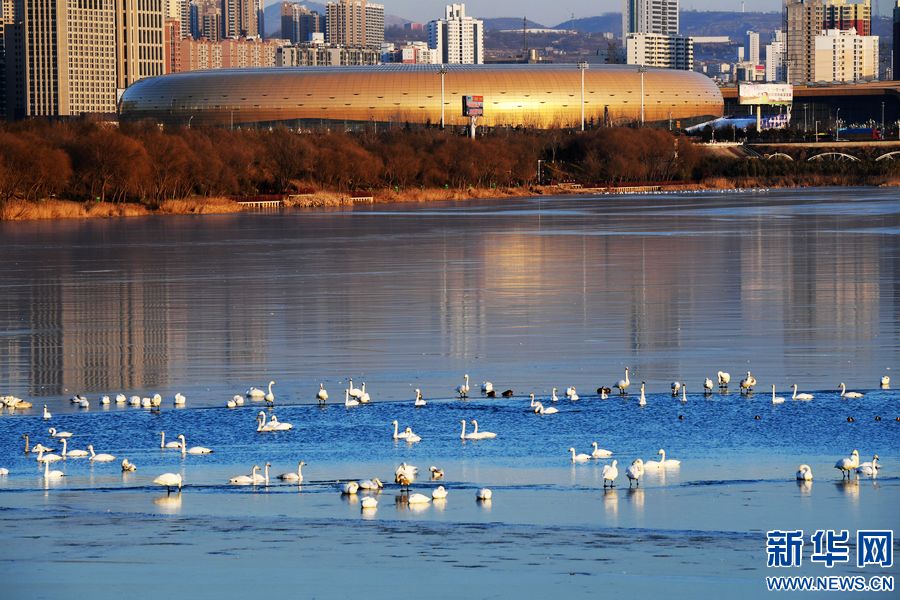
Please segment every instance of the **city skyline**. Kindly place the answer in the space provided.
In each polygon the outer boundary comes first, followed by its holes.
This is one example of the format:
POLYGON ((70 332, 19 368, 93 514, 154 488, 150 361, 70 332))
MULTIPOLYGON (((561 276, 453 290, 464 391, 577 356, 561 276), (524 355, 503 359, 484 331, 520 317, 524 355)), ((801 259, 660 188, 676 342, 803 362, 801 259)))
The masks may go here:
MULTIPOLYGON (((467 13, 477 18, 516 17, 526 16, 530 20, 549 26, 553 26, 569 20, 574 12, 576 19, 591 17, 612 12, 621 12, 624 4, 623 0, 568 0, 563 3, 555 4, 547 3, 542 0, 467 0, 467 13)), ((449 0, 384 0, 385 14, 424 23, 443 15, 445 5, 453 3, 449 0)), ((741 0, 684 0, 680 3, 682 11, 698 10, 702 11, 725 10, 739 12, 741 8, 741 0)), ((779 12, 782 7, 782 0, 749 0, 745 2, 747 12, 779 12)), ((282 0, 266 0, 265 6, 276 4, 282 0)), ((319 4, 325 4, 326 0, 322 0, 319 4)))

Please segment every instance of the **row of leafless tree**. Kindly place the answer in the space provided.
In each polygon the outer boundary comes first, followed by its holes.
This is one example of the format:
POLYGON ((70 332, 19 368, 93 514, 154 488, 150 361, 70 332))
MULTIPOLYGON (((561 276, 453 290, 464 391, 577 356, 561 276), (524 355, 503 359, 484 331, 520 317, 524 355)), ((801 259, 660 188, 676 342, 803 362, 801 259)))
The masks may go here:
POLYGON ((57 123, 30 121, 0 128, 0 202, 14 198, 37 199, 55 197, 83 200, 160 202, 167 199, 195 196, 231 196, 286 193, 296 189, 364 190, 376 188, 447 187, 452 188, 521 186, 536 183, 537 160, 543 161, 543 182, 569 180, 590 184, 615 184, 688 180, 698 176, 725 176, 732 165, 727 161, 706 162, 701 151, 686 139, 661 130, 612 128, 579 133, 562 130, 494 130, 473 141, 450 131, 397 129, 379 133, 297 133, 287 129, 260 130, 186 129, 163 130, 154 125, 130 125, 122 128, 88 121, 57 123))

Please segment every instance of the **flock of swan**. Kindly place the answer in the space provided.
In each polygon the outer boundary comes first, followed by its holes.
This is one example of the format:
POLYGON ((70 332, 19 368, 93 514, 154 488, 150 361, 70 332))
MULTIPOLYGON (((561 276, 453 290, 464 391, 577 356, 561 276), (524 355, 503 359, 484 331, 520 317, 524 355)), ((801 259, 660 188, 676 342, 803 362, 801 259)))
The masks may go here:
MULTIPOLYGON (((51 463, 69 459, 87 459, 94 463, 109 463, 117 460, 114 455, 96 452, 91 443, 86 449, 68 448, 73 433, 50 427, 48 433, 52 441, 62 445, 61 454, 54 454, 54 448, 40 443, 31 448, 29 435, 24 434, 26 455, 35 452, 38 465, 42 466, 44 480, 58 480, 66 475, 63 471, 50 469, 51 463)), ((410 493, 409 487, 415 480, 419 469, 403 462, 394 473, 394 482, 400 486, 402 501, 415 505, 446 501, 449 491, 443 486, 435 487, 429 496, 419 493, 410 493)), ((681 467, 681 461, 668 458, 664 449, 659 449, 656 460, 637 458, 624 470, 630 486, 639 485, 644 474, 681 467)), ((847 480, 853 475, 876 478, 881 467, 877 453, 870 462, 860 464, 858 450, 853 450, 850 456, 839 459, 835 466, 847 480)), ((269 485, 271 462, 262 466, 254 465, 248 474, 236 475, 228 480, 227 484, 242 486, 269 485)), ((177 441, 166 441, 165 432, 160 432, 160 450, 177 450, 182 456, 211 454, 213 450, 203 446, 188 446, 184 434, 177 435, 177 441)), ((243 404, 244 397, 254 401, 264 401, 271 407, 275 402, 272 379, 265 390, 251 386, 244 395, 236 395, 225 405, 230 409, 243 404)), ((384 486, 379 478, 341 483, 340 490, 343 495, 355 495, 361 492, 378 495, 384 486)), ((293 424, 279 421, 276 415, 260 411, 256 419, 258 433, 285 431, 293 429, 293 424)), ((495 432, 479 430, 477 419, 461 419, 460 440, 485 440, 497 437, 495 432), (471 422, 472 430, 466 428, 471 422)), ((583 463, 613 457, 613 451, 601 448, 594 440, 591 453, 577 453, 573 446, 568 449, 572 463, 583 463)), ((371 399, 364 383, 356 389, 351 378, 344 392, 344 405, 350 407, 369 403, 371 399)), ((132 396, 130 400, 123 394, 117 394, 115 403, 158 409, 164 400, 159 394, 147 397, 132 396)), ((560 399, 554 386, 549 397, 550 406, 546 406, 531 392, 529 409, 537 415, 551 415, 560 411, 554 406, 560 399)), ((599 387, 596 392, 601 399, 607 399, 614 388, 625 398, 631 385, 629 368, 625 368, 624 377, 611 387, 599 387)), ((415 444, 423 439, 408 426, 401 431, 398 420, 392 420, 393 440, 415 444)), ((705 394, 711 394, 717 384, 720 391, 726 392, 731 380, 730 373, 718 371, 715 382, 707 377, 702 386, 705 394)), ((154 479, 153 483, 170 491, 184 486, 182 474, 164 473, 154 479)), ((614 487, 619 474, 618 459, 602 466, 603 487, 614 487)), ((298 461, 296 472, 290 471, 276 476, 282 482, 302 484, 304 461, 298 461)), ((741 394, 751 395, 759 383, 749 370, 739 382, 741 394)), ((10 396, 2 396, 0 402, 8 408, 31 409, 32 403, 10 396)), ((687 384, 676 380, 671 385, 672 396, 687 403, 687 384)), ((469 374, 465 374, 462 383, 453 390, 459 399, 467 399, 471 391, 469 374)), ((812 467, 804 464, 799 466, 796 475, 798 481, 812 481, 812 467)), ((842 381, 839 386, 840 398, 861 399, 865 394, 848 390, 842 381)), ((791 400, 813 401, 813 394, 798 391, 798 386, 793 383, 791 400)), ((314 398, 320 404, 326 404, 330 396, 321 382, 314 398)), ((377 497, 369 495, 361 500, 363 511, 377 508, 377 497)), ((497 392, 490 381, 481 384, 482 396, 496 398, 497 392)), ((487 502, 493 497, 490 488, 481 488, 475 494, 478 501, 487 502)), ((70 401, 82 408, 89 408, 90 400, 77 393, 70 401)), ((574 386, 567 386, 564 397, 571 402, 581 398, 574 386)), ((137 466, 126 458, 121 461, 122 472, 134 472, 137 466)), ((432 465, 430 471, 432 481, 444 478, 444 471, 432 465)), ((645 382, 641 382, 638 406, 646 406, 645 382)), ((416 388, 414 406, 426 406, 421 390, 416 388)), ((786 398, 776 396, 776 386, 771 385, 772 404, 782 404, 786 398)), ((174 398, 175 407, 185 407, 186 397, 179 393, 174 398)), ((45 404, 42 415, 44 420, 51 421, 52 415, 45 404)), ((890 379, 885 375, 880 382, 882 389, 889 389, 890 379)), ((108 396, 102 396, 99 403, 105 407, 113 401, 108 396)), ((499 393, 506 399, 515 395, 510 388, 499 393)), ((8 476, 8 469, 0 468, 0 476, 8 476)))

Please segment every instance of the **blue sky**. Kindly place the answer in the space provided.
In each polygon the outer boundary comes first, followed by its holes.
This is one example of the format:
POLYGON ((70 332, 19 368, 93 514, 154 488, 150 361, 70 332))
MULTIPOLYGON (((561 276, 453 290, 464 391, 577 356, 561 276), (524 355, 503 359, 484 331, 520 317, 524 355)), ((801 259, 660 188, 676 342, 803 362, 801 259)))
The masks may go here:
MULTIPOLYGON (((467 13, 477 17, 519 17, 523 16, 546 25, 554 25, 570 18, 572 12, 578 18, 598 15, 607 12, 620 12, 623 0, 469 0, 465 1, 467 13)), ((452 2, 445 0, 375 0, 385 5, 386 12, 422 22, 439 17, 443 12, 443 7, 452 2)), ((682 10, 730 10, 739 11, 741 6, 740 0, 682 0, 681 5, 682 10)), ((764 11, 781 11, 782 0, 746 0, 747 10, 764 11)))

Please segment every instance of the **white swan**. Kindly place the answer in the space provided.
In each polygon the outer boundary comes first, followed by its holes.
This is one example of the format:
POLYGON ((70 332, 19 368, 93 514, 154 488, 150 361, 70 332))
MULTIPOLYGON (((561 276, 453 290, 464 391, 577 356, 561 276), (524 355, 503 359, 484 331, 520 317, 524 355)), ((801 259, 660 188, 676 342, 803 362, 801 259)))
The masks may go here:
POLYGON ((399 465, 395 471, 395 482, 403 485, 402 480, 412 482, 415 478, 418 472, 417 467, 404 462, 399 465))
POLYGON ((43 476, 45 480, 50 480, 57 479, 61 478, 65 476, 64 472, 60 470, 49 471, 49 462, 44 462, 44 474, 43 476))
POLYGON ((62 457, 56 454, 49 453, 45 454, 44 448, 40 446, 36 446, 38 454, 36 460, 40 463, 47 463, 56 462, 62 460, 62 457))
POLYGON ((105 395, 100 398, 100 404, 104 406, 106 406, 110 405, 110 397, 107 395, 105 395))
POLYGON ((359 406, 359 401, 354 398, 351 398, 350 390, 345 388, 345 407, 354 407, 359 406))
POLYGON ((603 486, 605 489, 609 484, 609 487, 614 487, 616 478, 618 477, 617 460, 613 460, 611 464, 605 465, 602 470, 603 486))
POLYGON ((639 458, 632 462, 632 463, 626 470, 626 476, 629 481, 629 489, 634 481, 639 488, 640 480, 644 473, 643 460, 639 458))
POLYGON ((444 471, 432 465, 429 470, 431 474, 431 480, 437 480, 444 478, 444 471))
POLYGON ((162 402, 162 397, 159 393, 155 393, 151 398, 151 404, 153 407, 157 407, 161 406, 162 402))
POLYGON ((268 422, 267 424, 267 416, 264 411, 260 411, 257 416, 256 420, 257 424, 256 432, 270 432, 274 431, 275 424, 268 422))
POLYGON ((857 474, 873 478, 877 476, 880 465, 878 464, 879 456, 875 454, 872 461, 870 462, 861 463, 856 470, 857 474))
POLYGON ((752 392, 753 387, 755 387, 757 383, 756 379, 748 369, 746 378, 742 379, 740 382, 740 387, 742 392, 752 392))
POLYGON ((358 398, 362 395, 362 391, 358 388, 353 388, 353 381, 351 377, 349 380, 349 395, 354 398, 358 398))
POLYGON ((812 481, 813 475, 810 466, 806 464, 800 464, 798 468, 796 475, 796 479, 799 481, 812 481))
POLYGON ((785 398, 783 397, 776 397, 776 387, 773 383, 772 388, 772 404, 781 404, 785 402, 785 398))
POLYGON ((413 493, 408 498, 408 504, 426 504, 431 502, 431 498, 423 494, 419 493, 413 493))
POLYGON ((565 394, 570 400, 574 399, 578 399, 577 392, 575 386, 570 386, 565 389, 565 394))
POLYGON ((140 406, 143 408, 150 408, 153 406, 152 399, 149 397, 144 397, 140 399, 140 406))
POLYGON ((377 478, 373 478, 366 480, 362 480, 358 482, 359 489, 372 492, 372 491, 376 492, 380 491, 384 487, 382 482, 377 478))
POLYGON ((121 470, 124 472, 133 472, 137 470, 136 464, 130 462, 126 457, 121 463, 121 470))
POLYGON ((317 393, 316 398, 318 402, 322 404, 327 403, 328 397, 328 393, 324 387, 324 383, 320 383, 320 387, 317 393))
POLYGON ((466 434, 466 427, 467 423, 465 419, 461 420, 462 430, 460 438, 464 440, 473 440, 478 438, 472 433, 466 434))
POLYGON ((413 443, 420 442, 422 438, 416 434, 412 430, 408 425, 404 433, 406 434, 405 441, 408 443, 413 443))
POLYGON ((891 380, 889 376, 885 375, 881 377, 880 382, 881 387, 885 389, 889 388, 891 380))
POLYGON ((815 397, 811 394, 803 393, 798 394, 797 391, 798 387, 797 384, 793 384, 793 391, 792 400, 806 401, 811 400, 815 397))
POLYGON ((859 455, 858 450, 854 449, 851 453, 850 457, 846 457, 838 460, 835 464, 834 467, 842 472, 842 478, 846 477, 848 480, 850 477, 850 473, 859 467, 859 455))
POLYGON ((299 461, 297 465, 297 472, 288 472, 277 475, 280 480, 298 483, 303 482, 302 467, 306 465, 305 461, 299 461))
POLYGON ((864 394, 856 392, 847 392, 845 384, 840 382, 841 393, 840 397, 845 398, 854 399, 863 398, 864 394))
POLYGON ((267 486, 269 483, 269 469, 271 466, 271 464, 267 462, 264 466, 264 475, 260 476, 257 472, 252 474, 253 482, 254 485, 258 485, 262 484, 267 486))
POLYGON ((371 496, 367 496, 360 501, 362 511, 363 510, 373 510, 377 509, 378 502, 377 499, 371 496))
POLYGON ((129 398, 129 405, 132 406, 137 407, 141 406, 141 401, 142 403, 141 397, 136 395, 134 395, 129 398))
POLYGON ((229 479, 228 483, 234 485, 253 485, 257 471, 261 468, 257 465, 254 465, 250 476, 244 475, 239 475, 229 479))
POLYGON ((625 395, 627 390, 630 385, 629 370, 626 366, 625 371, 625 378, 617 382, 615 386, 618 388, 621 395, 625 395))
POLYGON ((498 434, 492 432, 486 431, 478 432, 478 424, 477 420, 473 419, 471 421, 474 427, 474 430, 472 435, 475 436, 473 439, 491 439, 495 438, 498 434))
POLYGON ((681 395, 681 402, 683 403, 687 403, 686 390, 686 383, 681 386, 682 397, 681 395))
POLYGON ((271 431, 285 431, 293 429, 293 425, 288 422, 280 422, 277 417, 278 416, 273 414, 267 426, 271 427, 271 431))
POLYGON ((359 484, 353 480, 342 485, 341 489, 342 495, 356 495, 359 489, 359 484))
POLYGON ((482 501, 490 501, 492 498, 492 490, 488 488, 480 488, 476 493, 476 499, 482 501))
POLYGON ((43 406, 43 419, 46 420, 50 420, 52 417, 52 415, 48 409, 47 405, 45 403, 43 406))
POLYGON ((405 430, 403 433, 399 432, 399 425, 397 420, 392 420, 392 424, 394 428, 393 437, 394 440, 401 440, 401 439, 405 440, 408 434, 405 430))
POLYGON ((610 457, 614 454, 610 451, 605 449, 599 449, 597 441, 592 442, 593 450, 591 457, 595 459, 606 458, 610 457))
POLYGON ((182 444, 178 441, 171 441, 167 443, 165 440, 165 432, 161 430, 160 434, 161 436, 160 449, 180 449, 182 444))
POLYGON ((570 447, 569 451, 571 454, 571 462, 576 463, 586 462, 590 460, 591 456, 587 454, 583 453, 576 454, 574 447, 570 447))
POLYGON ((171 491, 171 488, 177 487, 180 490, 183 484, 183 479, 180 474, 170 473, 164 473, 153 480, 153 483, 167 488, 167 493, 171 491))
POLYGON ((50 427, 47 432, 54 438, 71 438, 73 434, 71 432, 63 431, 59 431, 55 428, 50 427))
POLYGON ((88 449, 90 453, 90 460, 94 462, 110 462, 115 460, 115 456, 108 454, 103 453, 99 454, 95 453, 94 449, 92 445, 88 445, 88 449))
POLYGON ((362 387, 360 391, 359 399, 360 403, 365 404, 370 402, 370 396, 366 390, 366 382, 363 382, 362 387))
POLYGON ((416 394, 416 398, 414 404, 415 407, 423 407, 426 405, 426 401, 424 400, 420 389, 416 388, 415 392, 416 394))
POLYGON ((233 398, 226 401, 226 408, 233 409, 237 407, 237 402, 233 398))
POLYGON ((672 397, 673 395, 673 397, 677 396, 680 391, 682 386, 681 382, 675 381, 671 384, 672 397))
POLYGON ((176 393, 174 397, 174 405, 177 406, 184 406, 186 403, 186 398, 183 394, 179 393, 176 393))
POLYGON ((9 469, 5 468, 0 468, 0 476, 8 476, 9 474, 9 469))
POLYGON ((435 500, 443 500, 447 498, 448 494, 447 490, 443 486, 439 486, 432 491, 432 498, 435 500))
POLYGON ((729 373, 721 371, 717 371, 717 379, 719 388, 723 389, 727 389, 729 383, 732 376, 729 373))
POLYGON ((120 393, 118 395, 117 393, 115 400, 116 400, 116 404, 124 404, 127 402, 127 398, 124 394, 120 393))
POLYGON ((90 454, 85 450, 77 449, 69 451, 67 448, 67 441, 66 437, 61 439, 63 447, 62 456, 64 458, 83 458, 88 456, 90 454))
POLYGON ((469 375, 465 373, 464 378, 464 383, 460 385, 455 389, 460 399, 461 398, 468 398, 469 390, 470 390, 469 383, 469 375))
POLYGON ((638 401, 638 403, 640 407, 646 406, 647 403, 645 395, 645 383, 643 382, 641 383, 639 403, 638 401))
POLYGON ((559 399, 557 395, 557 389, 555 386, 552 390, 551 397, 551 401, 555 403, 558 402, 559 399))
POLYGON ((214 451, 205 447, 197 446, 186 449, 185 435, 179 435, 178 438, 181 443, 181 449, 182 455, 188 454, 195 455, 211 454, 214 451))
POLYGON ((244 404, 244 398, 243 396, 239 394, 234 394, 233 399, 236 405, 241 406, 244 404))
POLYGON ((481 387, 481 392, 486 395, 494 391, 494 388, 492 382, 488 381, 484 381, 481 387))
POLYGON ((667 459, 665 449, 660 449, 657 454, 657 455, 661 457, 659 461, 655 461, 649 460, 643 463, 645 468, 671 468, 680 467, 681 461, 673 459, 667 459))
POLYGON ((269 404, 274 404, 275 400, 275 396, 272 390, 273 385, 276 383, 274 380, 271 380, 268 385, 268 393, 264 396, 264 400, 269 404))
POLYGON ((258 400, 259 399, 263 399, 265 396, 265 391, 262 390, 256 387, 251 387, 246 391, 245 395, 249 398, 258 400))
POLYGON ((535 405, 534 410, 535 413, 541 415, 546 415, 555 414, 559 412, 557 408, 551 407, 545 408, 541 402, 537 402, 535 405))
POLYGON ((707 377, 704 381, 703 387, 705 393, 711 393, 713 390, 713 383, 711 379, 707 377))

